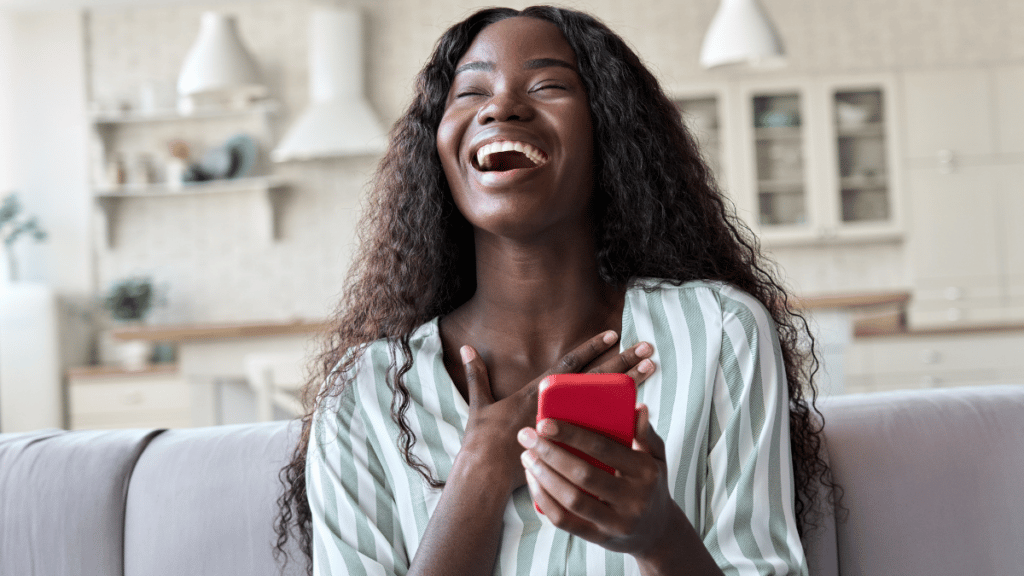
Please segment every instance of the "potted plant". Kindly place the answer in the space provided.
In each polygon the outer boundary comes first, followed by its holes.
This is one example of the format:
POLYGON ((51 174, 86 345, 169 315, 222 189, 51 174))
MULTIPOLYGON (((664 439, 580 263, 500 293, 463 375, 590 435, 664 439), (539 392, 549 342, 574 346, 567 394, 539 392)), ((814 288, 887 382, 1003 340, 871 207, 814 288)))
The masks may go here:
MULTIPOLYGON (((103 299, 103 304, 113 320, 123 323, 141 323, 154 305, 155 293, 151 278, 145 277, 130 277, 113 282, 103 299)), ((118 359, 123 367, 128 370, 142 370, 149 364, 154 351, 153 343, 147 340, 128 340, 118 345, 116 349, 118 359)))
POLYGON ((38 223, 38 219, 33 216, 29 217, 22 214, 22 206, 16 193, 12 192, 5 197, 0 204, 0 237, 3 241, 5 255, 7 263, 7 278, 10 283, 18 280, 18 268, 14 247, 20 238, 29 237, 41 242, 46 239, 47 234, 38 223))
POLYGON ((104 306, 110 313, 114 320, 122 322, 141 322, 152 308, 154 301, 154 291, 152 280, 147 277, 131 277, 114 282, 104 298, 104 306))

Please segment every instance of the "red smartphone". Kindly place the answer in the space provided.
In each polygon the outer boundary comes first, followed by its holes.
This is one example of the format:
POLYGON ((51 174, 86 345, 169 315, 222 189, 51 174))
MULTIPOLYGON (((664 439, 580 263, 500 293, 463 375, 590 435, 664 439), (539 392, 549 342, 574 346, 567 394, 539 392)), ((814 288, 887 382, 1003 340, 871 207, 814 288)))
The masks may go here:
MULTIPOLYGON (((547 418, 553 418, 595 431, 628 447, 632 445, 635 427, 636 386, 632 378, 624 374, 557 374, 546 377, 548 384, 539 392, 537 422, 547 418)), ((571 447, 558 443, 570 452, 611 474, 616 473, 613 468, 571 447)), ((542 512, 535 502, 538 512, 542 512)))

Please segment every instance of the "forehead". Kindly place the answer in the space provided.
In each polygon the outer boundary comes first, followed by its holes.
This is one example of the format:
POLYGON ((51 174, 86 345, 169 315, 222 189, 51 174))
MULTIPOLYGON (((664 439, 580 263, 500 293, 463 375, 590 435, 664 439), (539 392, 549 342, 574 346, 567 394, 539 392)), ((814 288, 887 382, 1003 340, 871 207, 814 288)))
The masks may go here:
POLYGON ((576 65, 575 54, 557 26, 548 21, 527 17, 513 17, 488 25, 476 37, 467 51, 460 60, 459 64, 475 61, 481 61, 498 63, 504 60, 523 61, 539 58, 557 58, 576 65))

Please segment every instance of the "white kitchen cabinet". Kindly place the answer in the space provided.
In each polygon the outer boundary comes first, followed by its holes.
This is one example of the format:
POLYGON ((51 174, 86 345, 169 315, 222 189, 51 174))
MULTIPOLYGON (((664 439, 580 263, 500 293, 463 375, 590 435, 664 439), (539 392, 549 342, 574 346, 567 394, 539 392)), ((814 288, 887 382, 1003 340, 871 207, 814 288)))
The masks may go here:
POLYGON ((915 166, 946 165, 969 161, 974 157, 990 156, 996 151, 993 131, 998 122, 994 115, 991 73, 983 67, 959 70, 912 71, 902 74, 903 111, 906 140, 905 157, 919 161, 915 166))
POLYGON ((916 290, 910 309, 911 325, 931 325, 953 323, 991 322, 999 320, 1001 315, 1002 240, 998 226, 994 225, 999 219, 999 172, 989 167, 962 166, 949 173, 933 168, 919 168, 908 170, 908 186, 912 211, 908 232, 908 248, 916 290))
POLYGON ((1024 113, 1020 104, 1024 99, 1024 67, 979 68, 973 69, 905 73, 903 106, 907 116, 907 176, 911 214, 908 238, 915 297, 909 312, 912 326, 931 326, 1005 323, 1024 320, 1024 210, 1024 113))
POLYGON ((770 244, 899 239, 902 231, 902 211, 893 99, 895 84, 889 76, 846 76, 766 82, 747 82, 740 85, 741 119, 739 169, 754 176, 747 180, 745 194, 756 207, 757 221, 752 224, 770 244))
POLYGON ((994 70, 995 98, 996 109, 997 151, 1002 154, 1024 155, 1024 104, 1024 65, 1014 67, 1002 67, 994 70))
POLYGON ((998 191, 999 209, 999 229, 1002 241, 1003 281, 1008 316, 1017 319, 1024 320, 1024 162, 1003 167, 1000 171, 1001 185, 998 191))
POLYGON ((839 241, 892 240, 902 237, 902 199, 900 189, 898 144, 893 102, 896 84, 890 75, 761 79, 723 82, 715 88, 671 90, 718 177, 738 207, 741 215, 769 244, 811 244, 839 241))
POLYGON ((192 402, 190 388, 174 366, 154 366, 141 371, 132 372, 110 367, 95 367, 81 368, 70 371, 68 377, 68 395, 71 429, 158 428, 173 428, 193 426, 192 402))
POLYGON ((735 191, 741 186, 740 177, 733 168, 737 154, 735 133, 737 120, 730 112, 735 107, 733 94, 724 83, 714 85, 689 85, 671 92, 675 103, 680 110, 684 123, 696 139, 703 155, 713 172, 719 187, 733 202, 744 218, 749 218, 752 207, 743 198, 736 195, 735 191))
POLYGON ((900 389, 1003 384, 1018 384, 1024 380, 1024 329, 999 331, 958 331, 909 334, 893 336, 856 338, 850 347, 846 365, 846 393, 871 392, 900 389))

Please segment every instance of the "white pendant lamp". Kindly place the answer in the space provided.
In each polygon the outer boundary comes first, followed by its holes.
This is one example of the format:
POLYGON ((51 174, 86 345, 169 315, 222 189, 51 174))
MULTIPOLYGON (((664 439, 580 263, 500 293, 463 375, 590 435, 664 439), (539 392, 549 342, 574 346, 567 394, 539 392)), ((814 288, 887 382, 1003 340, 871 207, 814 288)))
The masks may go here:
POLYGON ((254 96, 262 94, 264 90, 256 62, 242 43, 233 16, 215 12, 204 12, 201 18, 199 35, 186 56, 179 75, 177 88, 180 96, 186 99, 183 104, 187 107, 193 104, 191 98, 215 95, 233 95, 246 94, 254 96))
POLYGON ((313 11, 310 24, 309 78, 311 102, 270 155, 275 162, 310 160, 336 157, 379 154, 385 150, 387 141, 386 132, 364 95, 364 89, 362 16, 358 11, 329 8, 320 8, 313 11))
POLYGON ((775 67, 785 65, 784 52, 781 40, 764 9, 758 0, 721 0, 721 4, 711 23, 703 41, 700 57, 700 63, 705 69, 732 64, 745 64, 757 67, 775 67))

